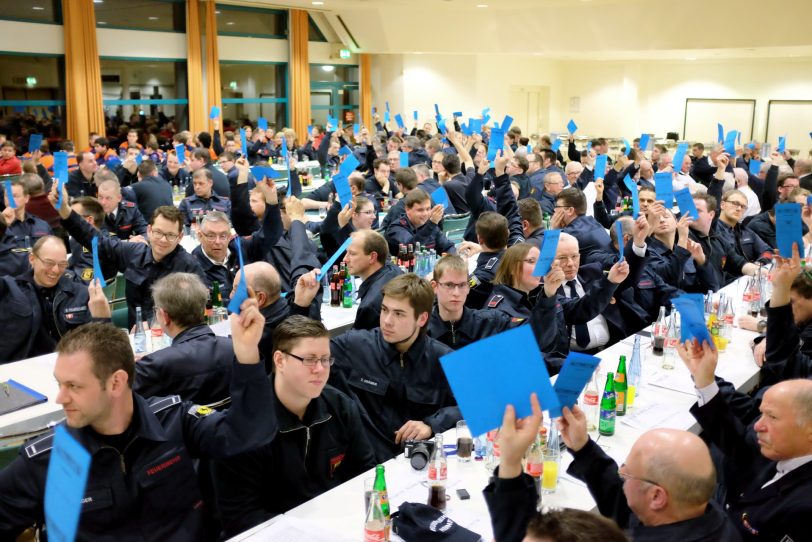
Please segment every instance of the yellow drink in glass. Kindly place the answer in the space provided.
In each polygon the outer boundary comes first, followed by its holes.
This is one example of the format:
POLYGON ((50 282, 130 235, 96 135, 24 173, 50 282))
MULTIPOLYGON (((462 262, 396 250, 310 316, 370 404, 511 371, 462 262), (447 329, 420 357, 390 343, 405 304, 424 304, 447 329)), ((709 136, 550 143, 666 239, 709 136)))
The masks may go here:
POLYGON ((636 393, 636 388, 633 384, 628 384, 626 396, 627 408, 633 406, 634 401, 636 393))
POLYGON ((719 353, 724 353, 728 344, 729 340, 721 335, 713 335, 714 342, 719 353))
POLYGON ((559 465, 557 460, 545 460, 543 464, 542 481, 542 492, 549 493, 555 492, 557 487, 558 475, 558 469, 559 465))

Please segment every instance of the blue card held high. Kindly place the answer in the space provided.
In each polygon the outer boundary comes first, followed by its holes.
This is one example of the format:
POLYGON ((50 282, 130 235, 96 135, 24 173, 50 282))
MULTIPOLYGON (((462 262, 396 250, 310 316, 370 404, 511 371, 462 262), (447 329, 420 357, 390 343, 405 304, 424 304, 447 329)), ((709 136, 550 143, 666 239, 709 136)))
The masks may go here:
POLYGON ((725 138, 725 134, 723 126, 721 123, 717 123, 717 140, 718 144, 723 142, 725 138))
POLYGON ((792 244, 797 242, 798 246, 799 254, 804 254, 801 213, 801 205, 796 203, 779 203, 775 205, 775 217, 776 237, 777 247, 782 257, 789 258, 792 256, 792 244))
POLYGON ((544 230, 543 242, 541 247, 539 256, 533 271, 533 276, 540 277, 544 276, 550 271, 552 264, 555 259, 561 231, 556 229, 544 230))
POLYGON ((43 140, 43 134, 31 134, 29 138, 28 149, 28 153, 32 153, 35 151, 39 150, 43 140))
POLYGON ((57 189, 58 193, 57 208, 61 208, 63 203, 63 188, 68 179, 68 159, 67 152, 63 151, 54 152, 54 173, 57 180, 57 189))
POLYGON ((688 143, 683 142, 678 145, 675 151, 672 163, 675 172, 680 172, 682 168, 682 164, 687 153, 688 149, 688 143))
POLYGON ((577 124, 572 119, 568 122, 567 126, 567 129, 570 134, 573 134, 577 132, 578 128, 577 124))
POLYGON ((219 117, 220 115, 220 108, 217 106, 212 106, 210 112, 210 119, 215 119, 219 117))
POLYGON ((238 286, 232 292, 232 296, 228 306, 228 311, 235 314, 239 315, 241 311, 240 306, 249 296, 247 281, 244 270, 243 254, 241 248, 240 236, 235 236, 236 251, 238 255, 240 270, 240 280, 238 286))
POLYGON ((332 266, 344 252, 345 252, 352 241, 352 237, 350 237, 344 241, 344 242, 319 270, 319 277, 322 277, 326 275, 332 266))
POLYGON ((409 166, 409 153, 407 152, 400 152, 399 157, 399 164, 401 168, 408 168, 409 166))
POLYGON ((333 176, 332 180, 340 203, 342 207, 352 200, 352 194, 348 180, 348 176, 341 172, 333 176))
POLYGON ((472 433, 476 435, 483 434, 501 425, 505 407, 509 404, 515 406, 517 419, 530 415, 530 394, 536 392, 543 409, 556 413, 560 412, 560 402, 551 384, 545 362, 530 326, 520 326, 508 331, 482 339, 456 351, 441 357, 440 362, 458 405, 472 433), (495 372, 493 363, 496 358, 500 360, 499 370, 495 372))
POLYGON ((263 117, 259 117, 257 122, 257 126, 259 130, 267 131, 268 129, 268 123, 267 119, 263 117))
POLYGON ((784 153, 786 149, 786 136, 779 136, 778 141, 778 143, 777 152, 782 153, 784 153))
POLYGON ((490 142, 488 148, 488 152, 487 159, 492 162, 496 157, 498 151, 503 149, 504 143, 504 139, 505 133, 501 130, 495 128, 491 130, 491 137, 490 142))
POLYGON ((655 185, 656 199, 664 202, 663 204, 666 209, 671 209, 673 206, 673 191, 672 172, 668 171, 655 173, 655 185))
POLYGON ((695 220, 699 219, 698 212, 694 201, 689 189, 685 188, 674 192, 674 195, 681 214, 690 216, 695 220))
POLYGON ((562 142, 560 139, 556 139, 552 144, 551 149, 554 152, 558 152, 562 144, 562 142))
POLYGON ((639 146, 642 151, 646 151, 649 150, 650 135, 646 133, 642 134, 641 135, 639 145, 639 146))
MULTIPOLYGON (((243 158, 244 156, 247 160, 248 153, 246 133, 244 128, 240 128, 240 134, 241 152, 243 158)), ((284 141, 284 137, 281 139, 284 141)))
POLYGON ((629 157, 633 148, 629 141, 625 139, 623 139, 623 141, 625 149, 625 154, 628 158, 629 157))
POLYGON ((671 300, 679 313, 681 322, 681 336, 680 341, 683 342, 696 338, 701 345, 706 340, 712 347, 714 344, 706 326, 703 305, 703 298, 702 294, 683 294, 671 300))
POLYGON ((755 159, 751 159, 749 163, 749 173, 754 176, 759 176, 761 169, 762 161, 755 159))
POLYGON ((511 126, 514 119, 508 115, 506 115, 500 127, 503 132, 506 133, 508 132, 511 126))
POLYGON ((12 184, 13 183, 9 180, 4 181, 5 191, 5 198, 7 206, 13 209, 17 209, 16 203, 13 196, 12 184))
POLYGON ((99 236, 95 235, 92 240, 91 245, 93 269, 93 279, 98 279, 102 287, 106 286, 106 282, 103 275, 100 263, 99 255, 98 250, 99 236))
POLYGON ((404 130, 405 126, 402 115, 399 113, 395 115, 395 120, 398 127, 399 128, 404 130))
POLYGON ((606 171, 607 167, 607 155, 603 154, 596 156, 595 160, 594 169, 594 179, 601 179, 605 178, 606 171))
POLYGON ((724 142, 724 146, 725 152, 729 154, 731 158, 736 157, 736 137, 738 132, 735 130, 731 130, 727 135, 724 142))

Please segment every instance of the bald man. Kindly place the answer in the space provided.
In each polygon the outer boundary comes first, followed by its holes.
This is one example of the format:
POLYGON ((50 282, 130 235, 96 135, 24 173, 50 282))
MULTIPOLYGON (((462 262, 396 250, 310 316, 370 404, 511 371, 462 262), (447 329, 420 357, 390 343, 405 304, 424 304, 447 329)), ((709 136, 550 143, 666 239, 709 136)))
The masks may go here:
POLYGON ((561 436, 574 458, 567 472, 586 483, 602 514, 615 520, 635 541, 654 540, 660 541, 729 542, 742 540, 734 526, 719 506, 710 500, 715 488, 716 474, 708 448, 698 436, 690 432, 667 429, 654 429, 643 434, 634 444, 625 462, 620 468, 588 435, 585 414, 576 405, 572 410, 565 408, 559 423, 561 436))
MULTIPOLYGON (((309 316, 311 304, 318 290, 320 283, 315 277, 317 269, 301 276, 296 284, 295 295, 289 295, 282 297, 280 276, 277 270, 269 263, 262 261, 246 265, 244 269, 248 287, 254 291, 260 311, 265 320, 263 332, 259 345, 260 352, 266 361, 266 369, 269 375, 271 373, 274 348, 273 339, 273 333, 277 326, 290 315, 297 314, 303 316, 309 316)), ((236 292, 242 277, 241 273, 236 273, 232 290, 236 292)))
MULTIPOLYGON (((809 540, 809 519, 812 515, 812 381, 805 379, 785 380, 770 387, 764 395, 759 408, 761 415, 754 425, 756 439, 734 413, 714 377, 719 354, 706 342, 701 345, 695 340, 678 346, 679 353, 694 378, 698 401, 690 410, 700 424, 705 435, 722 450, 734 473, 728 481, 726 509, 729 517, 745 540, 797 541, 809 540)), ((779 263, 778 275, 785 272, 779 263)))

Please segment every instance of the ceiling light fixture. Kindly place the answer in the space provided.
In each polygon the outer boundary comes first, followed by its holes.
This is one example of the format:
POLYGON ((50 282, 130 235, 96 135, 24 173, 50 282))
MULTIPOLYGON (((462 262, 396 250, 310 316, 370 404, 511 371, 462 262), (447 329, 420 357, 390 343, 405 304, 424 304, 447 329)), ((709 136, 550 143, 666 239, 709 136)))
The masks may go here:
POLYGON ((488 6, 488 4, 479 4, 478 3, 477 8, 487 8, 488 6))
POLYGON ((322 68, 322 70, 326 72, 333 72, 335 68, 333 65, 324 65, 320 67, 322 68))
POLYGON ((159 20, 159 17, 153 16, 149 16, 148 19, 151 20, 159 20))
POLYGON ((229 25, 233 25, 236 24, 232 21, 230 21, 225 24, 229 25))
POLYGON ((104 25, 109 24, 105 21, 98 21, 97 24, 100 25, 104 25))
POLYGON ((43 11, 45 8, 41 6, 34 6, 33 5, 32 10, 39 11, 43 11))
POLYGON ((320 1, 314 1, 313 0, 312 5, 316 6, 320 6, 324 5, 324 2, 320 1))
POLYGON ((693 61, 697 59, 696 57, 686 57, 685 60, 688 61, 693 61))

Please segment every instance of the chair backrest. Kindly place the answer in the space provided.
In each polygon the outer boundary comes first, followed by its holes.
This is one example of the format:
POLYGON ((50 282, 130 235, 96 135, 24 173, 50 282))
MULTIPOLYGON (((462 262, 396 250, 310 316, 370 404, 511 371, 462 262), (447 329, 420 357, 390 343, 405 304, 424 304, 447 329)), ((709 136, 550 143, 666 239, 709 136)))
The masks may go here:
POLYGON ((468 212, 463 214, 447 215, 443 216, 442 228, 444 233, 447 233, 458 230, 465 230, 471 215, 468 212))

